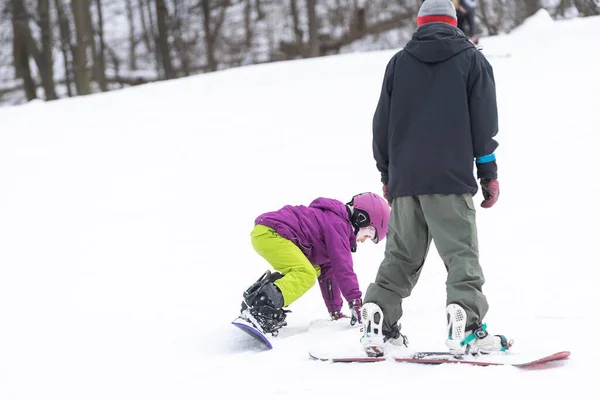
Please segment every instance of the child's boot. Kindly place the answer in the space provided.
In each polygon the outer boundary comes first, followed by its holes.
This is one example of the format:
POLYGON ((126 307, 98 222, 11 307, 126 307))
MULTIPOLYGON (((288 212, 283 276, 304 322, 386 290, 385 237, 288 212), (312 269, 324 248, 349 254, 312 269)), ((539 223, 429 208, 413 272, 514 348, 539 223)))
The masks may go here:
POLYGON ((250 322, 264 333, 270 333, 275 337, 278 333, 279 329, 288 324, 285 321, 287 311, 282 309, 284 302, 283 296, 279 288, 272 283, 283 276, 278 273, 271 274, 268 270, 259 280, 252 285, 244 292, 241 313, 241 317, 250 322))

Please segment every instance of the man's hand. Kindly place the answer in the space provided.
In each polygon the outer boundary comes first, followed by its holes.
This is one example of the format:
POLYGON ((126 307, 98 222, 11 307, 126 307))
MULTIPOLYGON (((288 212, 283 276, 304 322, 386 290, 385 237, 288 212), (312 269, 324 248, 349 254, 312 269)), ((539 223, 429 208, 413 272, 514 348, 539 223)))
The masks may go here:
POLYGON ((480 181, 484 198, 484 200, 481 204, 481 207, 486 208, 490 208, 497 202, 500 192, 499 183, 497 179, 492 179, 482 178, 480 181))

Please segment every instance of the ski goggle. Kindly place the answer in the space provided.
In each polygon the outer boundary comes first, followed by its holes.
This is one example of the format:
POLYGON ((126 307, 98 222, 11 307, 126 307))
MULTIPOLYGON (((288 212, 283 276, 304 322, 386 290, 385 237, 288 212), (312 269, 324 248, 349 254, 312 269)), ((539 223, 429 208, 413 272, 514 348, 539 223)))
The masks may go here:
POLYGON ((354 208, 353 219, 353 223, 356 228, 364 228, 370 226, 370 218, 367 212, 363 210, 356 208, 354 208))
MULTIPOLYGON (((354 208, 354 212, 352 217, 353 223, 357 231, 361 228, 366 228, 371 226, 370 218, 367 212, 358 208, 354 208)), ((374 229, 374 237, 370 239, 375 243, 378 243, 378 233, 377 229, 374 229)))

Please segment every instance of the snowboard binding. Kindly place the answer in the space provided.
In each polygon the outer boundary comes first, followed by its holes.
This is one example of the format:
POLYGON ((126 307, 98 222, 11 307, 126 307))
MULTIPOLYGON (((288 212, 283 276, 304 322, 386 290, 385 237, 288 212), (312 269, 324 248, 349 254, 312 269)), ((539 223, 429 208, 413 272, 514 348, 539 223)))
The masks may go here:
POLYGON ((274 336, 278 335, 279 331, 282 327, 287 325, 286 318, 288 310, 283 310, 283 297, 280 290, 272 283, 284 276, 278 272, 273 273, 266 271, 261 277, 244 292, 241 308, 241 317, 251 323, 258 329, 265 333, 269 333, 274 336))
POLYGON ((487 330, 487 325, 485 324, 466 327, 467 315, 464 309, 460 306, 456 304, 449 304, 446 309, 447 315, 447 322, 448 338, 446 342, 449 352, 457 356, 462 356, 466 354, 474 355, 483 354, 496 354, 503 353, 509 350, 513 344, 513 340, 508 340, 504 335, 491 335, 487 330))
POLYGON ((362 309, 362 314, 363 336, 361 339, 361 343, 368 357, 384 357, 386 350, 390 350, 396 347, 408 347, 408 338, 400 332, 400 326, 396 322, 388 332, 383 329, 383 312, 377 304, 373 303, 365 303, 362 309))

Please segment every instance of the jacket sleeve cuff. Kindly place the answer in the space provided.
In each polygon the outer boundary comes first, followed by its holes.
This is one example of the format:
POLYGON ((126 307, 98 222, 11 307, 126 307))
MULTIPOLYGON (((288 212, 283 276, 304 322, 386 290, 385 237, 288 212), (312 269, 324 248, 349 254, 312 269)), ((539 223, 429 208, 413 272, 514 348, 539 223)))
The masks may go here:
POLYGON ((381 176, 381 181, 382 183, 387 185, 388 183, 388 174, 386 174, 382 173, 381 176))
POLYGON ((323 299, 328 310, 330 312, 340 311, 343 305, 339 288, 334 280, 330 277, 321 275, 318 279, 323 299))
POLYGON ((495 160, 487 162, 482 163, 476 162, 477 171, 477 175, 478 179, 486 178, 489 179, 497 179, 497 165, 495 160))

